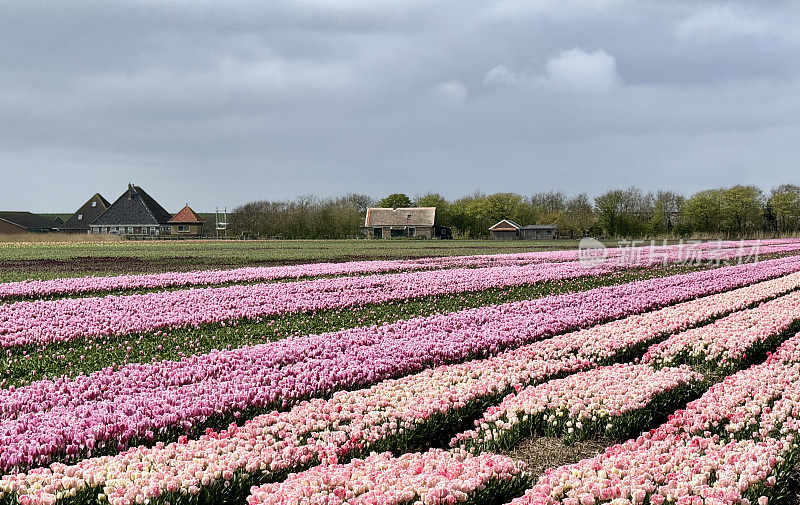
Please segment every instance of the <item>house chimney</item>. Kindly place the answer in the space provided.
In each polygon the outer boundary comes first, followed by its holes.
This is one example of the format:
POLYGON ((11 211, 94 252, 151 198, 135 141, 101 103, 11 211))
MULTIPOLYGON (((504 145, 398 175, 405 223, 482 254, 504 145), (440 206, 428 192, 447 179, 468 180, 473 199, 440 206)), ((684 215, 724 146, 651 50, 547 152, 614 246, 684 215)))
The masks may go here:
POLYGON ((132 192, 133 187, 132 183, 129 182, 128 185, 128 199, 132 199, 132 192))

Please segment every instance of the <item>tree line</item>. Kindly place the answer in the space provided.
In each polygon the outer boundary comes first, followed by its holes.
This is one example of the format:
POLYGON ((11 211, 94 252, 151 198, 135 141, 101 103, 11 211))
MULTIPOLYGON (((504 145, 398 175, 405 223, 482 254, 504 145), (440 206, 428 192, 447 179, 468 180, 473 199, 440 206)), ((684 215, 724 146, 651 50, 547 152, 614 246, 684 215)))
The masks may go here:
POLYGON ((353 194, 332 198, 301 196, 289 201, 255 201, 236 207, 229 216, 229 228, 234 233, 270 238, 352 238, 361 236, 367 207, 437 207, 436 224, 450 227, 456 237, 482 238, 488 236, 488 228, 502 219, 509 219, 521 225, 538 224, 555 224, 560 235, 568 237, 593 236, 638 238, 670 236, 681 237, 696 236, 735 237, 798 233, 800 229, 800 186, 784 184, 766 193, 757 187, 740 185, 701 191, 688 197, 671 191, 645 192, 635 187, 611 190, 592 199, 585 193, 569 196, 560 191, 542 192, 527 196, 516 193, 474 194, 450 201, 437 193, 429 193, 413 199, 404 194, 393 194, 377 201, 367 195, 353 194))

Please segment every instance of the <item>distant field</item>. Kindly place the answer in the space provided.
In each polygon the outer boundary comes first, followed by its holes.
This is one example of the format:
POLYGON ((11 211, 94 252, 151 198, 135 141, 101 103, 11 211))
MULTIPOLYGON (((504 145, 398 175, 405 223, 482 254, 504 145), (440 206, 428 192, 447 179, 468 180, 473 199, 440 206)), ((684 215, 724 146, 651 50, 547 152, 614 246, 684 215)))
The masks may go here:
POLYGON ((94 275, 106 275, 252 266, 283 265, 309 262, 415 258, 433 256, 491 254, 575 248, 578 242, 574 240, 510 242, 496 242, 485 240, 453 240, 449 241, 427 240, 339 240, 231 241, 204 240, 200 241, 145 241, 37 243, 0 243, 0 282, 94 275))

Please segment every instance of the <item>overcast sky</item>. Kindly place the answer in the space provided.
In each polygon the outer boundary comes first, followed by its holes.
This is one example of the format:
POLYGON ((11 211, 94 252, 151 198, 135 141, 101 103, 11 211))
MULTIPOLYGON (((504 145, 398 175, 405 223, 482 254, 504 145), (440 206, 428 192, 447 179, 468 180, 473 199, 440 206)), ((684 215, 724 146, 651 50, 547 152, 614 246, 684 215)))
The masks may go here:
POLYGON ((434 190, 452 198, 477 191, 533 193, 552 189, 596 195, 610 188, 636 185, 646 190, 672 189, 688 194, 706 187, 753 183, 766 190, 783 182, 800 183, 800 11, 797 2, 706 2, 601 0, 409 1, 396 0, 238 1, 3 0, 0 11, 0 210, 73 211, 97 190, 112 202, 130 181, 142 186, 172 212, 188 201, 198 212, 257 199, 283 199, 303 194, 334 195, 353 191, 379 197, 394 191, 417 195, 434 190))

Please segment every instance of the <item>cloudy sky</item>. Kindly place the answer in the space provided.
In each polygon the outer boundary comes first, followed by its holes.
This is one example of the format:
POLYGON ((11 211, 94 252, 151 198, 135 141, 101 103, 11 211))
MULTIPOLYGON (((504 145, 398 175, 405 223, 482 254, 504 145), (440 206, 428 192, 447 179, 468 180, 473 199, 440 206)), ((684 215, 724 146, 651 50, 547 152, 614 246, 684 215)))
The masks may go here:
POLYGON ((144 187, 171 211, 188 201, 197 211, 254 200, 360 192, 379 197, 394 191, 416 195, 435 190, 451 198, 474 192, 563 190, 570 194, 637 185, 645 189, 673 189, 687 194, 702 188, 744 183, 768 189, 783 182, 800 183, 800 8, 796 2, 729 2, 597 0, 410 1, 396 0, 296 0, 267 2, 208 0, 3 0, 0 13, 0 210, 72 211, 97 190, 113 201, 129 180, 144 187))

